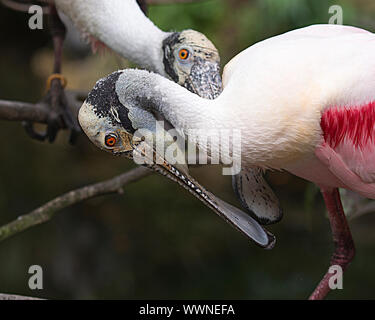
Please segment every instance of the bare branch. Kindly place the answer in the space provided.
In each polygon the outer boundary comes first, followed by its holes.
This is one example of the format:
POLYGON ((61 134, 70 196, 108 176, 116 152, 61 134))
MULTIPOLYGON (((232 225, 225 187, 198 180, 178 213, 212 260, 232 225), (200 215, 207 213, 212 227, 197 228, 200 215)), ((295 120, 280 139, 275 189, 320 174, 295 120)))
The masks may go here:
POLYGON ((44 14, 49 14, 49 8, 45 6, 45 4, 51 2, 47 0, 40 0, 41 3, 36 3, 36 1, 32 2, 20 2, 9 0, 1 0, 0 3, 4 5, 4 6, 16 11, 24 12, 28 13, 30 6, 34 4, 41 4, 43 3, 42 9, 44 14))
POLYGON ((22 121, 26 120, 34 122, 46 123, 48 116, 48 111, 43 104, 34 104, 22 102, 14 101, 0 100, 0 119, 4 120, 15 121, 22 121))
POLYGON ((3 300, 45 300, 43 299, 32 297, 18 295, 8 294, 1 294, 0 292, 0 301, 3 300))
POLYGON ((20 216, 15 220, 7 224, 0 227, 0 242, 31 227, 41 224, 50 220, 57 211, 87 199, 103 195, 114 193, 122 193, 122 187, 130 183, 149 175, 153 172, 145 167, 139 167, 132 170, 108 180, 80 188, 69 192, 52 200, 40 207, 27 214, 20 216))
MULTIPOLYGON (((16 101, 0 100, 0 120, 19 121, 26 121, 42 123, 46 124, 48 120, 49 114, 51 109, 49 105, 42 101, 35 104, 23 102, 16 101)), ((78 116, 78 111, 83 101, 87 95, 87 93, 76 91, 66 91, 67 101, 68 99, 68 104, 71 108, 74 114, 78 116)))

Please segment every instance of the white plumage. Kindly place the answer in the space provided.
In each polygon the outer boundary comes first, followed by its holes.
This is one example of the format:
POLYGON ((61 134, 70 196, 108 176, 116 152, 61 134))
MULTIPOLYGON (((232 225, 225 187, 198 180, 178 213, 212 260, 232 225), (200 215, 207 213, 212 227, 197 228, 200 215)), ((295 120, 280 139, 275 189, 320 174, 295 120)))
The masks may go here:
POLYGON ((162 49, 162 42, 169 34, 156 27, 151 20, 147 19, 139 7, 135 0, 87 0, 83 1, 71 0, 55 0, 57 8, 68 16, 83 34, 92 36, 104 43, 111 49, 124 57, 145 68, 166 76, 162 62, 163 58, 162 49))

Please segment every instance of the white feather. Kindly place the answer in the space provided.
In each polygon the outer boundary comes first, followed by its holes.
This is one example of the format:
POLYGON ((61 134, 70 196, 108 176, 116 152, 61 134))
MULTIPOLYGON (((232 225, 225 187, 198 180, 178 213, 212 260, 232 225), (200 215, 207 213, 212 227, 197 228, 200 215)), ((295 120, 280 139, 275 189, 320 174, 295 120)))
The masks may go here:
POLYGON ((163 64, 162 41, 169 35, 155 26, 142 12, 135 0, 55 0, 57 8, 67 15, 82 33, 90 35, 104 43, 110 48, 124 57, 144 68, 149 69, 165 76, 163 64))

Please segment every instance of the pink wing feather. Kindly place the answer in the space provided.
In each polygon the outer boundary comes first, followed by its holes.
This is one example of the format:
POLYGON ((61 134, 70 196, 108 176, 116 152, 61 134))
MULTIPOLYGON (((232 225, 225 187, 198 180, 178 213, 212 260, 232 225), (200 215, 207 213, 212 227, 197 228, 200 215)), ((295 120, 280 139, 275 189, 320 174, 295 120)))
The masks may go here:
POLYGON ((321 126, 323 133, 324 143, 316 149, 316 154, 319 159, 328 166, 329 170, 345 184, 349 188, 369 198, 375 198, 375 101, 365 105, 352 107, 334 107, 326 109, 322 115, 321 122, 321 126))

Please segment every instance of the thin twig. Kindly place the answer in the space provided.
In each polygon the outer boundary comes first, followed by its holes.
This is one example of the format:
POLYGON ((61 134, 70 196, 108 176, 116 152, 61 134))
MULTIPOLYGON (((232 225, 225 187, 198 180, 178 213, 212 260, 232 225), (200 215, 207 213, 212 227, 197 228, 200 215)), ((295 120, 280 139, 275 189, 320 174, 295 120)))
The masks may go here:
POLYGON ((10 294, 1 294, 0 292, 0 300, 44 300, 44 299, 32 297, 18 295, 10 294))
POLYGON ((57 211, 90 198, 113 193, 121 193, 124 186, 151 174, 152 171, 143 167, 139 167, 125 173, 105 181, 80 188, 69 192, 50 201, 29 213, 21 216, 9 223, 0 227, 0 242, 31 227, 41 224, 50 220, 57 211))
POLYGON ((22 121, 26 120, 34 122, 46 123, 48 116, 48 109, 41 103, 34 104, 30 103, 15 101, 0 100, 0 120, 18 121, 22 121))
MULTIPOLYGON (((49 105, 42 101, 34 104, 25 102, 2 100, 0 100, 0 120, 17 121, 26 121, 42 123, 47 123, 49 115, 51 109, 49 105)), ((71 91, 67 90, 66 94, 69 106, 72 110, 75 115, 78 115, 78 111, 83 101, 88 94, 83 92, 77 91, 71 91)))

